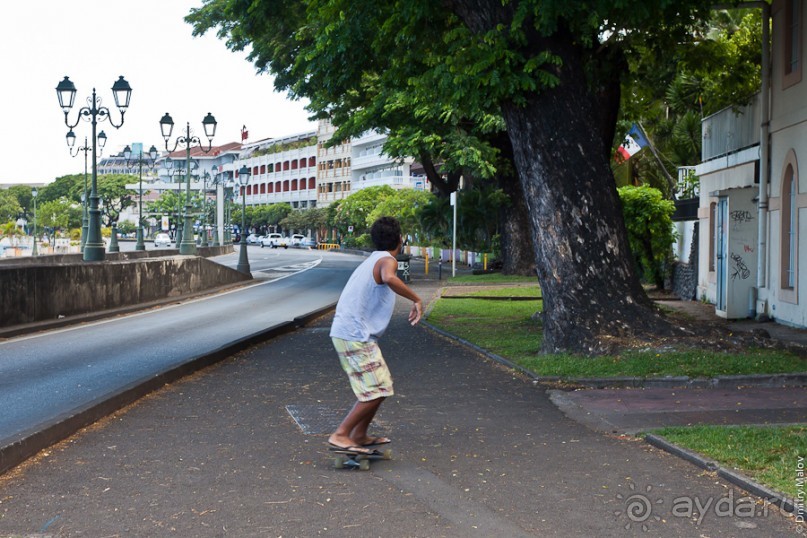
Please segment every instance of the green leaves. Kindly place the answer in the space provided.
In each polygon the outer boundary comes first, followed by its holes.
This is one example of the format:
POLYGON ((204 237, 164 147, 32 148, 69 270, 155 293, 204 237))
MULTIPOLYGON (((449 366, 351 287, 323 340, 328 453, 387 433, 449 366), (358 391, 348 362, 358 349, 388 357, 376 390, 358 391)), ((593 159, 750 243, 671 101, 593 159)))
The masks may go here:
POLYGON ((4 223, 16 220, 18 216, 22 213, 22 207, 14 193, 7 189, 0 190, 0 223, 4 223))
POLYGON ((664 264, 668 260, 675 237, 671 218, 675 209, 673 201, 664 199, 660 190, 645 186, 626 186, 618 189, 619 196, 622 203, 624 218, 632 253, 646 278, 656 284, 663 283, 664 264))

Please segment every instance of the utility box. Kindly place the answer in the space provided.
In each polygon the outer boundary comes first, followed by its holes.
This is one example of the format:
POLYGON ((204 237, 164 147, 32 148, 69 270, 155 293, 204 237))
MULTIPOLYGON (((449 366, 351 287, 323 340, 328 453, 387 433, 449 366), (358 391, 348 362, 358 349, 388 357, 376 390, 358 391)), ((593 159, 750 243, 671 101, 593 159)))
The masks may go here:
POLYGON ((407 283, 409 283, 411 278, 410 271, 410 264, 411 256, 406 254, 398 254, 396 258, 398 265, 397 276, 402 280, 407 283))
POLYGON ((716 268, 717 288, 716 315, 728 319, 743 319, 751 316, 755 307, 755 292, 757 279, 758 239, 757 189, 749 187, 719 191, 716 212, 715 240, 717 260, 716 268))

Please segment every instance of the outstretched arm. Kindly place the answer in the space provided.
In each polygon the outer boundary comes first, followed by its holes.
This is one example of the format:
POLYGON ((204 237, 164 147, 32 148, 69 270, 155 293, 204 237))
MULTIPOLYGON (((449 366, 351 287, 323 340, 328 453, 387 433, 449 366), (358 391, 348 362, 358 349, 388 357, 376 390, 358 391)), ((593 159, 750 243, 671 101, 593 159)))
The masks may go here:
POLYGON ((379 260, 380 278, 383 283, 388 285, 395 293, 414 302, 408 318, 411 325, 417 324, 422 315, 422 302, 419 296, 400 279, 397 275, 398 264, 396 260, 390 257, 386 257, 379 260))

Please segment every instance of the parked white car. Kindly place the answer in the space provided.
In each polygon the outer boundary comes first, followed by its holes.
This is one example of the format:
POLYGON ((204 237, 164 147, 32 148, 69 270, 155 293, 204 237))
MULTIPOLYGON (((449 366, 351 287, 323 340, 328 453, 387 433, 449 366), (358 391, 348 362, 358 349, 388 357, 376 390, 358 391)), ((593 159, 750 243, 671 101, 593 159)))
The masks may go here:
POLYGON ((154 238, 153 242, 155 247, 166 246, 170 246, 171 240, 168 234, 164 233, 158 233, 154 238))
POLYGON ((288 239, 284 237, 279 233, 270 233, 260 239, 261 248, 265 247, 276 248, 280 247, 287 248, 289 247, 288 239))
POLYGON ((306 236, 301 234, 292 234, 289 242, 291 246, 301 246, 303 242, 306 238, 306 236))

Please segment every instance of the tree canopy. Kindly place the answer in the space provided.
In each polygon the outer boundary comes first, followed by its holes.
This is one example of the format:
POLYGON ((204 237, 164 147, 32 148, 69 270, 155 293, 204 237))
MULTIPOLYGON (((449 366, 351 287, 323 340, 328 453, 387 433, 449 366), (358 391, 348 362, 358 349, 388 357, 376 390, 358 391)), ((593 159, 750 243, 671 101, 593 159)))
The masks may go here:
POLYGON ((633 123, 641 122, 656 147, 661 163, 649 152, 641 152, 621 167, 631 166, 642 181, 662 189, 668 197, 672 194, 660 168, 663 164, 670 176, 675 176, 677 167, 694 165, 700 162, 702 137, 700 120, 726 107, 746 104, 759 90, 761 73, 762 27, 761 10, 757 9, 715 10, 708 19, 692 24, 691 39, 680 43, 666 55, 654 54, 640 46, 629 55, 629 72, 624 82, 619 133, 626 133, 633 123))
POLYGON ((437 163, 447 172, 445 190, 453 190, 457 170, 471 178, 496 176, 505 163, 512 163, 527 213, 524 229, 528 229, 544 299, 544 351, 577 351, 588 354, 606 352, 617 334, 633 333, 635 342, 643 334, 681 330, 654 311, 635 272, 611 166, 623 82, 628 74, 629 56, 635 52, 666 59, 681 44, 692 40, 692 28, 708 17, 711 2, 704 0, 586 0, 575 2, 556 0, 393 0, 383 3, 366 0, 252 0, 208 0, 187 17, 197 35, 214 28, 232 50, 249 49, 249 57, 259 69, 274 73, 277 88, 310 100, 310 109, 316 117, 330 117, 338 129, 335 141, 375 128, 389 131, 391 146, 422 159, 427 170, 437 163))
POLYGON ((13 192, 6 189, 0 190, 0 223, 5 223, 11 221, 15 221, 22 212, 22 207, 13 192))

